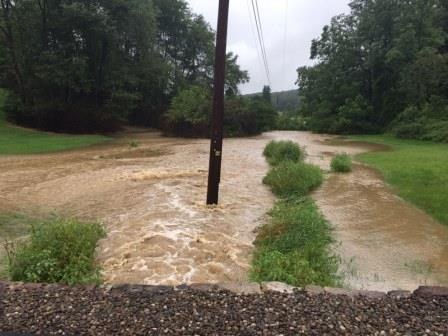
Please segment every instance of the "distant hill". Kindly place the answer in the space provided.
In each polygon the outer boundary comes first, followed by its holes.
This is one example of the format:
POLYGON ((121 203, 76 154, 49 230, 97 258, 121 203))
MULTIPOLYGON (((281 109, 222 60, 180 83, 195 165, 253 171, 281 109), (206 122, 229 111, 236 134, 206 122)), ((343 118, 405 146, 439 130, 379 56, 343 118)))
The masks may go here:
MULTIPOLYGON (((298 90, 291 90, 287 91, 275 92, 271 93, 272 103, 275 109, 279 111, 284 111, 297 110, 300 105, 300 100, 298 94, 298 90)), ((257 93, 251 94, 245 95, 248 97, 261 96, 261 93, 257 93)))

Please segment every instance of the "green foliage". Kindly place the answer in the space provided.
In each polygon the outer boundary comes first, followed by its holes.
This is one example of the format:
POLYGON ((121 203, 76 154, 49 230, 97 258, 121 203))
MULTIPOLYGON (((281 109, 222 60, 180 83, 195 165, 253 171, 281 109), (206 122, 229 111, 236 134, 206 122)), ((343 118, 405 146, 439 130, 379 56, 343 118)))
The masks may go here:
POLYGON ((298 146, 290 142, 271 142, 266 147, 264 153, 270 163, 275 156, 274 166, 263 181, 269 185, 275 193, 283 198, 276 205, 270 214, 271 218, 268 224, 262 227, 257 237, 256 246, 250 277, 254 281, 280 281, 296 286, 305 286, 311 284, 326 286, 334 286, 339 284, 339 278, 337 274, 339 262, 338 258, 331 253, 330 248, 332 242, 330 225, 324 218, 311 198, 305 197, 308 193, 319 186, 322 182, 322 174, 319 168, 299 161, 304 157, 298 146))
POLYGON ((294 131, 304 131, 308 130, 308 120, 302 116, 301 116, 297 113, 284 113, 280 112, 277 117, 275 130, 294 131))
POLYGON ((412 140, 403 140, 385 136, 360 136, 355 139, 360 140, 389 145, 392 150, 384 152, 376 152, 363 154, 358 156, 359 160, 380 170, 389 184, 395 187, 399 195, 406 200, 411 202, 431 215, 442 223, 448 225, 448 213, 447 209, 448 199, 448 145, 412 140))
POLYGON ((271 104, 272 102, 271 90, 270 86, 264 86, 262 92, 262 97, 263 99, 266 103, 271 104))
POLYGON ((337 172, 344 173, 350 172, 352 169, 352 161, 351 157, 347 154, 343 153, 344 154, 338 154, 332 159, 331 164, 331 168, 333 172, 337 172))
POLYGON ((166 115, 166 117, 169 123, 183 123, 191 125, 192 127, 207 126, 209 122, 209 117, 211 108, 210 103, 210 94, 207 89, 197 86, 193 86, 180 92, 172 101, 171 107, 166 115))
POLYGON ((71 285, 78 284, 97 283, 101 282, 101 277, 98 269, 94 262, 94 254, 98 240, 104 237, 105 233, 100 225, 91 223, 82 223, 76 220, 58 218, 46 222, 42 222, 33 226, 28 240, 18 245, 15 250, 9 252, 10 257, 9 274, 12 281, 52 283, 65 283, 71 285))
POLYGON ((320 186, 323 180, 323 176, 319 167, 302 162, 296 163, 289 161, 285 161, 272 168, 264 179, 263 182, 271 187, 272 191, 277 195, 281 197, 300 197, 304 196, 315 189, 320 186))
POLYGON ((0 128, 1 126, 5 120, 4 105, 6 98, 6 93, 4 90, 0 89, 0 128))
POLYGON ((34 131, 12 126, 6 123, 3 118, 2 97, 4 98, 5 96, 4 92, 0 90, 0 155, 5 154, 31 154, 66 150, 96 144, 110 140, 110 138, 97 135, 85 135, 81 136, 65 135, 59 135, 34 131))
POLYGON ((274 129, 276 122, 277 114, 271 104, 262 98, 258 97, 254 97, 249 100, 249 104, 248 108, 255 115, 258 129, 262 132, 268 131, 274 129))
POLYGON ((448 100, 433 96, 429 102, 425 104, 420 109, 415 106, 411 106, 406 109, 395 119, 390 128, 392 133, 399 138, 408 139, 415 139, 440 142, 448 142, 448 100))
POLYGON ((275 166, 285 161, 299 162, 303 160, 305 155, 302 149, 295 143, 291 141, 271 141, 265 148, 263 154, 266 158, 270 165, 275 166))
MULTIPOLYGON (((276 92, 271 92, 270 95, 271 99, 271 103, 274 109, 279 112, 294 112, 298 111, 300 104, 300 98, 298 94, 298 90, 290 90, 286 91, 276 92)), ((256 94, 250 94, 246 95, 247 98, 251 98, 264 95, 258 93, 256 94)))
POLYGON ((335 286, 338 282, 337 272, 338 268, 338 259, 330 253, 329 246, 332 242, 330 226, 310 198, 279 201, 271 213, 271 222, 262 228, 256 241, 257 251, 254 257, 251 273, 251 279, 258 282, 267 281, 280 281, 296 286, 305 286, 311 284, 326 286, 335 286))
MULTIPOLYGON (((165 133, 174 135, 190 137, 208 137, 210 130, 210 118, 212 111, 211 93, 207 89, 197 86, 193 86, 181 91, 173 100, 170 109, 165 116, 165 122, 164 129, 165 133)), ((275 122, 275 112, 270 105, 261 99, 248 100, 243 97, 235 95, 231 95, 226 97, 224 109, 224 130, 225 136, 231 137, 253 135, 272 129, 275 122)))
POLYGON ((312 41, 311 58, 317 61, 313 67, 302 67, 298 69, 298 81, 301 104, 300 114, 311 118, 309 125, 313 131, 344 134, 375 133, 386 130, 393 124, 394 132, 399 136, 423 139, 443 139, 446 132, 446 126, 436 127, 437 121, 446 121, 447 113, 446 108, 448 96, 448 56, 447 39, 448 29, 446 22, 448 12, 445 0, 390 1, 386 0, 371 1, 353 0, 350 3, 351 13, 334 17, 329 25, 325 26, 320 37, 312 41), (396 122, 397 116, 408 109, 417 109, 421 111, 420 119, 405 123, 396 122))
MULTIPOLYGON (((158 127, 162 115, 170 104, 171 98, 188 85, 197 85, 212 88, 215 33, 202 16, 193 14, 185 0, 109 0, 87 1, 82 0, 40 1, 18 1, 4 0, 0 9, 0 86, 10 89, 7 112, 9 120, 22 125, 53 131, 86 132, 116 130, 123 121, 158 127)), ((238 57, 230 52, 227 57, 226 92, 230 95, 238 94, 238 85, 249 80, 247 72, 241 70, 237 63, 238 57)))

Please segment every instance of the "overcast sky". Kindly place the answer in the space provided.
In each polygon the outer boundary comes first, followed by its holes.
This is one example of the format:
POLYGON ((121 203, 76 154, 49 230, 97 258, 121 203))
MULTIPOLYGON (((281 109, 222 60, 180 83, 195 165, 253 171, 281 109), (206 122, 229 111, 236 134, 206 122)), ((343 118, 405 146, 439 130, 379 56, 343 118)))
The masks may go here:
MULTIPOLYGON (((273 91, 287 90, 296 88, 295 84, 296 78, 296 70, 299 66, 312 64, 309 59, 311 40, 320 35, 323 26, 329 23, 333 16, 350 11, 348 7, 349 0, 258 0, 264 35, 273 91), (287 35, 285 44, 285 22, 287 22, 287 35), (288 2, 288 11, 285 10, 288 2)), ((228 47, 228 51, 232 51, 239 55, 239 63, 243 69, 248 70, 251 78, 250 83, 241 86, 242 93, 259 92, 267 82, 266 75, 257 51, 255 36, 255 25, 252 11, 249 15, 248 0, 230 0, 230 9, 228 47)), ((218 5, 219 0, 187 0, 195 13, 202 14, 210 23, 215 30, 216 28, 218 5)))

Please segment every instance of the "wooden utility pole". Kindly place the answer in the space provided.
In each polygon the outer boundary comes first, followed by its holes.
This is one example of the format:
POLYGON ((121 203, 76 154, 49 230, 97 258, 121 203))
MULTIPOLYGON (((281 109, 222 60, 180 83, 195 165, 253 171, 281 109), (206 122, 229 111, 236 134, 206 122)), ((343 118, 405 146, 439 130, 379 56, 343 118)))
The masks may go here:
POLYGON ((227 36, 229 9, 229 0, 219 0, 219 5, 217 35, 215 58, 214 85, 213 116, 212 114, 211 144, 208 182, 207 205, 214 205, 218 204, 219 194, 219 188, 221 173, 223 138, 224 97, 225 81, 226 56, 227 36))

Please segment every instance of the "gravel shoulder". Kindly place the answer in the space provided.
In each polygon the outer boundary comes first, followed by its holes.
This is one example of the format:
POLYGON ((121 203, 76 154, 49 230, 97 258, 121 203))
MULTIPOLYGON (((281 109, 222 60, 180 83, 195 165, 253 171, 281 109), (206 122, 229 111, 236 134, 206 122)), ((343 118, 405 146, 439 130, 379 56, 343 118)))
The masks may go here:
POLYGON ((68 287, 55 285, 22 285, 0 284, 0 335, 10 333, 28 335, 299 335, 448 335, 448 288, 422 288, 413 294, 353 295, 346 293, 333 293, 312 288, 307 291, 297 290, 290 294, 271 291, 251 294, 239 294, 208 285, 188 287, 120 286, 109 288, 68 287))

